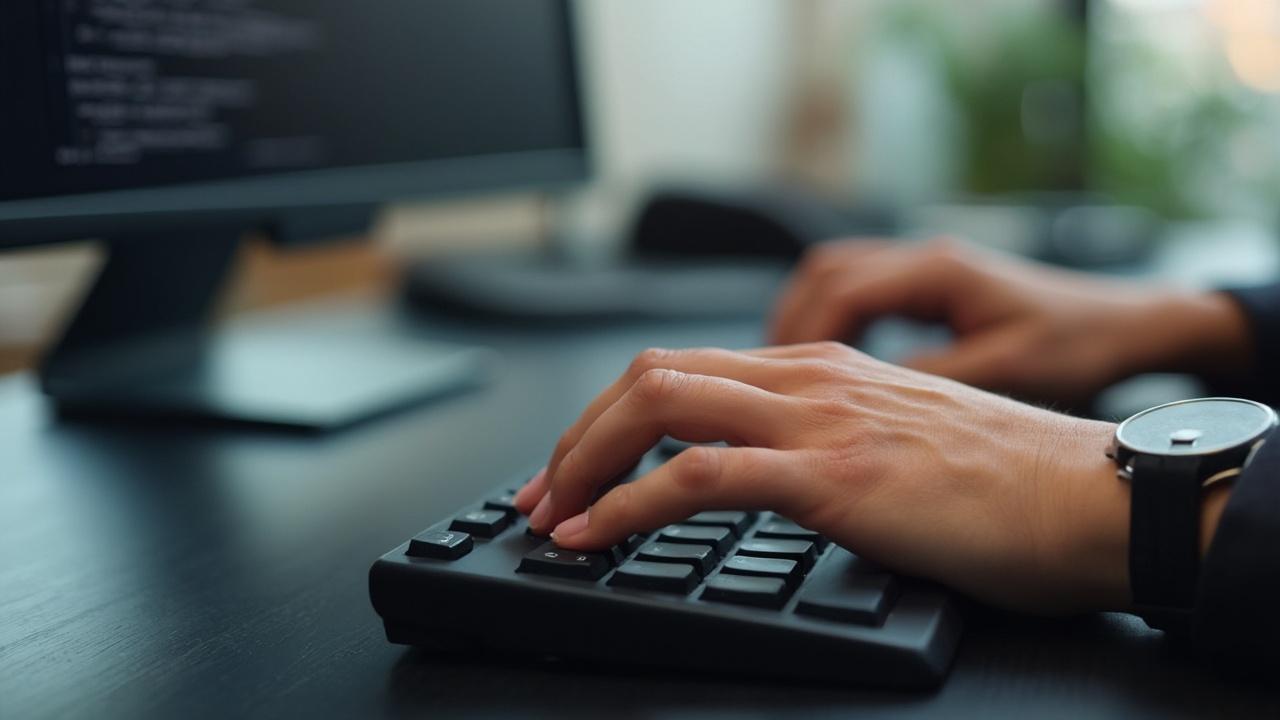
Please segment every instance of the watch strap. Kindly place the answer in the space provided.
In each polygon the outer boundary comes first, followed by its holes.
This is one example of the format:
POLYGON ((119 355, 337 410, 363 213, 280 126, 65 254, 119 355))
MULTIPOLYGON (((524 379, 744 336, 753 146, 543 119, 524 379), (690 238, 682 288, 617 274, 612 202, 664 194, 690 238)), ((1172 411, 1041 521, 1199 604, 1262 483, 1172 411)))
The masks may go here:
POLYGON ((1200 524, 1202 483, 1197 462, 1188 462, 1188 458, 1139 454, 1132 458, 1131 501, 1131 521, 1129 555, 1130 584, 1135 604, 1146 610, 1141 613, 1153 626, 1163 626, 1169 615, 1184 615, 1194 606, 1200 561, 1200 524))

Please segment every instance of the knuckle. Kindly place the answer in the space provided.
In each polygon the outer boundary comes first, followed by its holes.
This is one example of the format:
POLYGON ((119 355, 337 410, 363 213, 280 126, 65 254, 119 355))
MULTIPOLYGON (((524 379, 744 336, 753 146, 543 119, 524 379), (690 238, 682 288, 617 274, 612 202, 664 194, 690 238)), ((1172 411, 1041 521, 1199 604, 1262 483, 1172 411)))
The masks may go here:
POLYGON ((694 447, 686 450, 672 460, 670 469, 673 482, 680 489, 698 495, 706 494, 717 486, 723 474, 723 455, 718 449, 705 447, 694 447))
POLYGON ((642 403, 654 403, 661 402, 676 392, 684 381, 686 376, 682 373, 668 369, 657 368, 644 371, 633 386, 632 391, 636 400, 642 403))
POLYGON ((667 349, 654 347, 646 349, 637 354, 630 365, 629 374, 634 377, 639 377, 649 370, 662 367, 674 353, 667 349))
POLYGON ((836 360, 844 358, 850 353, 851 349, 846 345, 837 341, 829 340, 809 344, 805 348, 811 356, 825 360, 836 360))
POLYGON ((807 275, 824 272, 829 268, 838 263, 842 256, 842 250, 844 243, 836 241, 830 241, 813 246, 803 256, 800 263, 800 272, 807 275))
POLYGON ((943 256, 958 256, 963 252, 964 246, 961 240, 957 236, 944 234, 933 237, 926 241, 924 246, 928 252, 943 256))
POLYGON ((843 368, 837 364, 823 359, 807 359, 802 361, 796 366, 802 380, 812 383, 823 383, 842 377, 844 373, 843 368))
POLYGON ((962 241, 953 236, 940 236, 931 239, 924 244, 923 252, 930 264, 945 269, 952 269, 966 265, 968 258, 968 249, 962 241))
POLYGON ((827 244, 821 244, 812 247, 805 251, 800 261, 800 271, 812 271, 824 263, 832 254, 831 247, 827 244))

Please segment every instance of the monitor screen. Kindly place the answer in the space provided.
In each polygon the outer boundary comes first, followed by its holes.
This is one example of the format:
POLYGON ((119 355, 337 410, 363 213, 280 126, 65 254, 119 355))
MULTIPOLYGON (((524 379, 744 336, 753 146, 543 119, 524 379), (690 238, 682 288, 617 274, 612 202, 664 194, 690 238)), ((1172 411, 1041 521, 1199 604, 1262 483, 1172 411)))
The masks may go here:
MULTIPOLYGON (((15 201, 297 174, 314 179, 331 170, 364 169, 364 176, 347 176, 348 187, 377 168, 398 168, 402 193, 411 195, 414 174, 434 182, 429 189, 448 189, 450 172, 462 182, 469 161, 487 159, 484 178, 501 186, 504 168, 514 168, 523 159, 552 158, 584 148, 569 7, 565 0, 6 0, 0 8, 0 88, 5 112, 0 114, 0 219, 15 201)), ((219 185, 221 202, 236 205, 250 200, 225 183, 219 185)), ((145 209, 149 200, 133 195, 123 207, 145 209)), ((166 209, 181 209, 180 194, 168 194, 166 209)), ((324 201, 342 200, 333 182, 324 201)))

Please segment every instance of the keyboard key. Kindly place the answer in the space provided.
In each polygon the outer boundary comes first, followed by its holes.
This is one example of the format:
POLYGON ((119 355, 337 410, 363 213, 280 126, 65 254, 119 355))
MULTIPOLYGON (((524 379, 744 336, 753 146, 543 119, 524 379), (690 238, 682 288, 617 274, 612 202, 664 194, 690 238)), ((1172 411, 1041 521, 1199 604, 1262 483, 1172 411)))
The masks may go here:
POLYGON ((715 602, 721 602, 776 609, 782 607, 786 602, 788 589, 786 583, 780 578, 747 576, 719 573, 709 578, 700 597, 704 600, 715 602))
POLYGON ((685 520, 682 524, 700 526, 719 526, 729 528, 735 536, 741 537, 749 526, 752 519, 748 512, 736 511, 704 511, 685 520))
POLYGON ((684 595, 692 591, 700 579, 699 574, 689 565, 631 560, 620 566, 610 578, 609 585, 636 589, 678 593, 684 595))
POLYGON ((636 555, 636 559, 649 562, 672 563, 679 563, 693 567, 700 576, 705 575, 711 571, 717 561, 717 557, 711 547, 703 545, 690 545, 675 543, 664 543, 656 542, 645 545, 636 555))
POLYGON ((634 534, 629 537, 619 546, 624 552, 629 553, 634 551, 643 545, 648 539, 648 534, 634 534))
POLYGON ((768 539, 780 539, 805 540, 815 543, 816 548, 823 549, 829 544, 828 540, 815 531, 809 530, 789 520, 776 519, 763 523, 752 536, 757 538, 768 539))
POLYGON ((495 510, 504 512, 513 518, 518 514, 514 500, 514 493, 503 493, 503 494, 492 497, 484 502, 484 508, 490 510, 495 510))
POLYGON ((498 510, 487 510, 481 509, 467 512, 455 518, 450 526, 451 530, 466 532, 478 537, 491 538, 496 536, 510 524, 511 517, 505 512, 498 510))
POLYGON ((775 577, 782 579, 793 587, 798 584, 801 578, 800 566, 796 561, 784 559, 755 557, 740 555, 736 555, 727 560, 722 569, 723 573, 752 576, 775 577))
POLYGON ((816 547, 812 542, 800 540, 764 539, 753 539, 742 542, 738 549, 738 554, 748 556, 794 560, 801 566, 802 572, 807 572, 812 567, 817 555, 816 547))
POLYGON ((796 613, 849 623, 876 626, 882 624, 899 591, 896 580, 888 574, 865 574, 859 558, 838 547, 832 554, 824 558, 810 574, 799 592, 796 613))
POLYGON ((605 554, 565 550, 549 542, 526 554, 517 569, 518 572, 592 581, 597 580, 607 572, 612 565, 611 559, 605 554))
POLYGON ((456 531, 429 530, 423 532, 411 539, 406 555, 414 557, 420 557, 450 560, 458 559, 472 550, 474 546, 474 541, 468 533, 456 531))
POLYGON ((687 544, 698 544, 710 546, 714 549, 717 555, 723 555, 730 549, 735 539, 729 528, 685 525, 672 525, 663 529, 658 536, 659 542, 687 544))
POLYGON ((534 532, 532 526, 527 526, 525 532, 526 535, 533 538, 545 541, 550 541, 550 534, 539 534, 534 532))

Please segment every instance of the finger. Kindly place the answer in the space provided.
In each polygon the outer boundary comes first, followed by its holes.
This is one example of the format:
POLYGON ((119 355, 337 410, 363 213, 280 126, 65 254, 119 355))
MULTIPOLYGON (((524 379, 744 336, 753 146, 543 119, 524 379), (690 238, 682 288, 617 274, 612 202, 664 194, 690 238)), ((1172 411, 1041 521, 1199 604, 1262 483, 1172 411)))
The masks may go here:
POLYGON ((622 397, 593 423, 550 478, 547 507, 539 508, 529 520, 535 531, 548 531, 557 523, 585 509, 600 486, 631 466, 665 435, 693 442, 726 441, 732 445, 777 446, 792 429, 800 425, 800 401, 743 383, 718 377, 687 374, 672 370, 655 370, 645 373, 622 397))
POLYGON ((563 458, 580 441, 583 431, 634 382, 630 379, 642 368, 655 369, 666 366, 693 374, 717 375, 745 382, 770 391, 785 393, 794 382, 793 364, 778 361, 820 359, 841 359, 850 354, 859 354, 847 346, 819 343, 732 351, 712 348, 684 350, 649 350, 641 354, 628 372, 593 401, 577 422, 564 433, 549 464, 520 490, 515 499, 517 509, 525 515, 530 515, 546 495, 551 474, 563 458), (761 362, 757 364, 750 363, 751 357, 761 362))
MULTIPOLYGON (((1010 359, 1017 357, 1019 348, 1024 346, 1023 329, 1017 326, 990 330, 961 340, 940 350, 924 352, 910 358, 903 363, 907 367, 924 372, 949 378, 976 387, 995 388, 1008 386, 1019 370, 1019 362, 1010 359)), ((1033 362, 1035 358, 1026 357, 1022 361, 1033 362)))
POLYGON ((890 315, 900 315, 921 320, 936 320, 944 317, 948 299, 952 294, 953 280, 925 255, 918 253, 903 253, 894 257, 892 262, 879 263, 874 273, 841 278, 839 282, 828 284, 792 328, 791 342, 802 343, 839 339, 857 336, 874 320, 890 315))
POLYGON ((541 498, 545 494, 548 483, 547 467, 544 467, 535 474, 517 493, 514 499, 514 504, 519 512, 528 515, 541 498))
POLYGON ((602 549, 616 544, 632 534, 649 531, 685 519, 702 510, 714 509, 775 510, 790 516, 810 502, 808 479, 814 475, 804 472, 797 460, 799 452, 747 447, 731 448, 695 447, 686 451, 634 482, 615 488, 603 496, 589 510, 564 521, 555 528, 553 536, 557 543, 567 548, 586 550, 602 549))
POLYGON ((871 257, 887 248, 888 244, 882 241, 859 240, 848 242, 832 242, 817 246, 810 251, 794 273, 776 302, 771 317, 768 333, 769 342, 775 344, 788 344, 792 342, 791 335, 792 329, 814 303, 814 299, 821 295, 823 288, 835 278, 845 274, 867 273, 875 271, 866 266, 871 257))
MULTIPOLYGON (((785 368, 775 367, 765 359, 723 349, 703 348, 683 350, 650 349, 639 354, 625 373, 592 401, 577 420, 561 436, 548 463, 548 476, 553 477, 565 455, 575 447, 585 431, 605 410, 613 405, 647 370, 672 369, 691 374, 723 377, 770 390, 785 379, 785 368)), ((530 490, 529 494, 521 498, 519 507, 524 511, 539 502, 546 489, 544 485, 530 490)))

